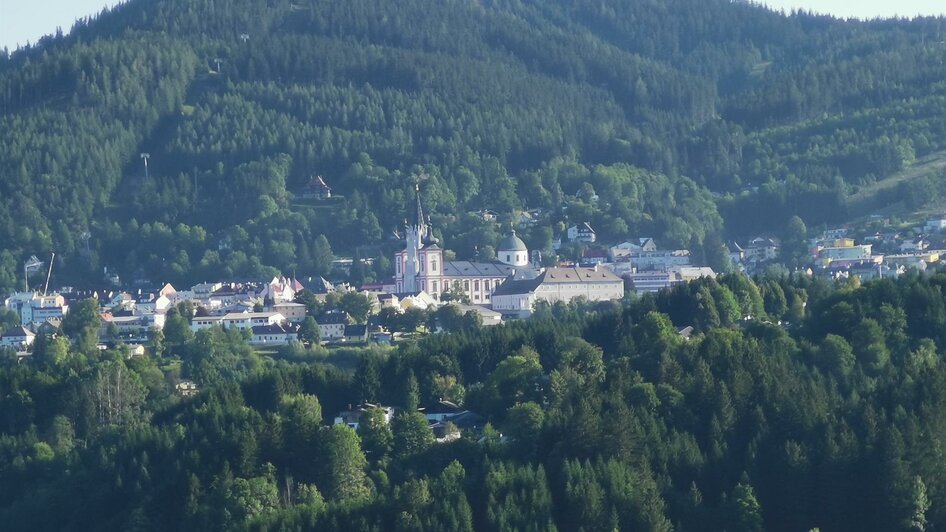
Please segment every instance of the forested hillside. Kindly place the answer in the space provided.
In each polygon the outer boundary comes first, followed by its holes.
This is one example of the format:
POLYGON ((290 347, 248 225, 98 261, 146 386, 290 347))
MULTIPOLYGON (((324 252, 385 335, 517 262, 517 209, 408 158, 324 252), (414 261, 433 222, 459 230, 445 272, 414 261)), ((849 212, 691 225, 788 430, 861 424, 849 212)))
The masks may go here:
POLYGON ((331 252, 381 254, 388 234, 403 223, 413 182, 422 180, 427 207, 441 236, 463 256, 495 245, 499 231, 464 214, 490 208, 508 219, 517 209, 542 208, 549 217, 524 237, 532 249, 548 250, 562 223, 590 221, 604 239, 652 235, 669 244, 689 246, 712 262, 722 239, 755 231, 780 231, 794 214, 809 224, 844 218, 846 194, 907 167, 917 157, 946 148, 945 20, 856 22, 801 14, 785 16, 754 5, 723 0, 584 1, 406 1, 135 0, 0 61, 0 289, 12 289, 24 257, 56 251, 67 281, 94 282, 106 266, 124 277, 189 283, 215 272, 254 278, 277 272, 326 273, 331 252), (292 194, 314 174, 323 174, 339 198, 323 206, 301 202, 292 194), (147 178, 140 153, 149 153, 147 178))
POLYGON ((239 331, 215 328, 192 334, 175 309, 153 356, 127 358, 120 348, 98 351, 95 302, 82 303, 63 321, 64 336, 41 340, 27 363, 0 356, 0 528, 7 530, 408 530, 459 531, 580 530, 895 531, 937 530, 946 526, 946 473, 941 451, 946 434, 946 307, 943 302, 946 277, 940 274, 872 282, 836 284, 801 276, 750 280, 739 274, 698 281, 662 294, 619 303, 543 306, 533 319, 489 328, 466 322, 454 330, 390 348, 355 349, 353 372, 322 348, 288 347, 270 355, 252 351, 239 331), (452 441, 436 442, 420 407, 435 408, 440 398, 460 403, 484 416, 489 424, 452 441), (362 416, 358 430, 330 423, 340 410, 365 400, 399 407, 389 425, 379 409, 362 416), (202 391, 196 398, 179 398, 172 385, 180 376, 193 378, 202 391), (676 332, 685 324, 695 328, 688 340, 676 332))

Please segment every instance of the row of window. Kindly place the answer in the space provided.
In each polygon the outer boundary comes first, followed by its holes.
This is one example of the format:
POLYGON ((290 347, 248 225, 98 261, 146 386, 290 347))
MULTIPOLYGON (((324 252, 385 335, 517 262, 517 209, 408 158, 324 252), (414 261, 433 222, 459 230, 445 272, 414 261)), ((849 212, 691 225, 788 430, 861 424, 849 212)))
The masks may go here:
MULTIPOLYGON (((397 263, 396 264, 396 274, 401 275, 406 269, 406 263, 407 259, 406 254, 399 254, 397 263)), ((437 273, 439 266, 439 262, 437 258, 431 258, 429 269, 430 273, 437 273)), ((426 272, 426 255, 421 255, 419 260, 420 266, 420 272, 426 272)))

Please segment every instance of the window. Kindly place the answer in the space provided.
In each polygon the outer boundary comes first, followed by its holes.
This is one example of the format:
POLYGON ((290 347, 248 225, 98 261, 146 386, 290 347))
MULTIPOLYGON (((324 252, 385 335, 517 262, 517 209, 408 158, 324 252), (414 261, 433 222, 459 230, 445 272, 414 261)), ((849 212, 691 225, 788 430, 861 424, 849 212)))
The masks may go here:
POLYGON ((464 292, 468 292, 470 287, 469 284, 469 280, 464 280, 463 283, 463 288, 464 292))
POLYGON ((474 291, 479 291, 480 289, 480 284, 479 280, 475 280, 474 283, 474 291))
POLYGON ((488 292, 489 290, 490 292, 490 280, 484 280, 484 290, 488 292))
POLYGON ((438 265, 437 259, 435 257, 433 260, 432 258, 430 270, 432 273, 436 273, 438 265))
POLYGON ((433 292, 437 292, 439 287, 438 285, 439 285, 438 281, 432 281, 432 290, 433 292))

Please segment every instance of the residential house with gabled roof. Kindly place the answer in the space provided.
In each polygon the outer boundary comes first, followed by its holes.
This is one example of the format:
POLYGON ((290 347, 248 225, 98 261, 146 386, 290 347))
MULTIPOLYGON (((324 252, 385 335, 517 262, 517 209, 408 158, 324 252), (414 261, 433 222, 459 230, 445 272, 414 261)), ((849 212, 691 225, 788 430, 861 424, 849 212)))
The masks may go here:
POLYGON ((316 319, 318 325, 320 330, 320 336, 322 341, 334 341, 339 340, 345 337, 345 327, 354 321, 346 312, 340 311, 332 311, 324 314, 316 319))
POLYGON ((48 318, 36 328, 36 333, 45 336, 51 336, 57 334, 59 331, 61 326, 62 320, 61 318, 48 318))
POLYGON ((25 349, 34 343, 35 339, 35 334, 31 331, 21 326, 17 326, 5 331, 0 338, 0 347, 8 347, 16 349, 25 349))
POLYGON ((582 223, 572 226, 567 229, 567 237, 569 241, 588 243, 594 243, 597 237, 595 232, 588 222, 582 222, 582 223))
POLYGON ((283 277, 274 277, 263 289, 259 295, 263 298, 271 300, 275 303, 279 303, 288 301, 290 302, 294 300, 296 293, 304 289, 303 285, 299 281, 295 279, 283 277))
POLYGON ((582 267, 591 267, 598 264, 602 264, 608 262, 609 256, 609 250, 602 248, 589 248, 582 251, 581 261, 580 262, 582 267))
POLYGON ((735 264, 741 264, 746 256, 745 251, 737 242, 732 241, 727 244, 727 252, 732 263, 735 264))
POLYGON ((168 298, 172 301, 176 300, 177 291, 170 283, 166 283, 159 291, 158 293, 160 296, 164 296, 168 298))
POLYGON ((299 325, 288 323, 281 323, 279 324, 257 325, 251 326, 251 337, 248 344, 255 346, 278 346, 287 345, 298 340, 299 325))
POLYGON ((310 199, 323 200, 330 199, 332 196, 331 188, 326 183, 321 175, 316 175, 311 177, 307 183, 298 191, 298 196, 304 199, 310 199))
POLYGON ((344 340, 347 342, 361 343, 367 341, 368 328, 366 324, 349 324, 344 327, 344 340))
POLYGON ((368 403, 364 403, 353 409, 349 404, 349 409, 340 412, 334 419, 333 424, 337 425, 344 424, 356 430, 358 429, 361 416, 367 412, 373 410, 380 410, 382 414, 385 423, 390 424, 394 415, 394 408, 389 406, 385 406, 368 403))
MULTIPOLYGON (((751 239, 745 249, 745 257, 747 261, 754 262, 762 262, 777 259, 780 246, 779 242, 773 238, 758 237, 751 239)), ((850 242, 853 246, 853 241, 850 242)))
POLYGON ((327 294, 337 291, 334 285, 323 277, 318 277, 311 277, 306 279, 308 290, 314 294, 319 301, 323 300, 327 294))

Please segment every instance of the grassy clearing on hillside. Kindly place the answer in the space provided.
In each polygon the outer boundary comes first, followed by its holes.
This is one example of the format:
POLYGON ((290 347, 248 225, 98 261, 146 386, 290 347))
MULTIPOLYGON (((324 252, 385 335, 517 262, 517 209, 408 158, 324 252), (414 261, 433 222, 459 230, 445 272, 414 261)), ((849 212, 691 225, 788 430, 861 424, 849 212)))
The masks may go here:
MULTIPOLYGON (((847 199, 848 210, 852 217, 858 217, 870 214, 903 215, 909 210, 902 200, 891 203, 885 203, 885 198, 890 198, 900 185, 924 177, 933 176, 946 168, 946 151, 939 151, 921 158, 908 168, 900 172, 861 188, 847 199)), ((922 211, 939 209, 944 202, 939 201, 926 207, 922 211)))

